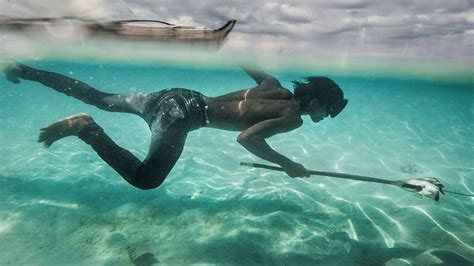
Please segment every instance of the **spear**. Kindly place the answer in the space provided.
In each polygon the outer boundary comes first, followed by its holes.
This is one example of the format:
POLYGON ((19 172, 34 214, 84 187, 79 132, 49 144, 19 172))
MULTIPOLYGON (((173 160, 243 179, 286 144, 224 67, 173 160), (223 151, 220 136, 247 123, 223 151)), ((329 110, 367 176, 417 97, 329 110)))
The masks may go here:
MULTIPOLYGON (((424 196, 432 199, 438 202, 440 194, 449 193, 472 197, 474 197, 473 195, 450 191, 443 190, 444 185, 442 185, 438 179, 433 177, 425 177, 403 180, 390 180, 372 177, 357 175, 341 173, 330 172, 310 170, 309 174, 314 175, 332 177, 346 179, 385 184, 389 185, 393 185, 420 196, 424 196)), ((245 166, 280 171, 285 171, 282 167, 273 166, 269 165, 254 163, 241 162, 240 165, 245 166)))

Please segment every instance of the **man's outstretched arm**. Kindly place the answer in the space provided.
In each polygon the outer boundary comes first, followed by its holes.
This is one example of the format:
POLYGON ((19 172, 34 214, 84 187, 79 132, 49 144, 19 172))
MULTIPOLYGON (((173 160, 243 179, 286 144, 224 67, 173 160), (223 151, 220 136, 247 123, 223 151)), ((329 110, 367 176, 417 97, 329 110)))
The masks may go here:
POLYGON ((279 133, 290 131, 298 127, 303 123, 300 117, 294 117, 288 116, 286 117, 276 118, 263 121, 247 129, 239 135, 237 141, 249 151, 255 155, 261 158, 282 166, 287 174, 292 177, 308 177, 309 173, 302 165, 295 162, 272 149, 268 144, 265 139, 279 133))

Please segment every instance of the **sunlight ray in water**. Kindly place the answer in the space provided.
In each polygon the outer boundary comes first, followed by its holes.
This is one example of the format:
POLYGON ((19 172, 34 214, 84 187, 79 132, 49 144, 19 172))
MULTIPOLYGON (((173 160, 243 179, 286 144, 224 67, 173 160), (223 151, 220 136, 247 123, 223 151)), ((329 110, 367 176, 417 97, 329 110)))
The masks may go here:
POLYGON ((58 207, 64 208, 75 209, 79 208, 79 205, 74 203, 70 203, 60 202, 49 200, 38 200, 37 202, 33 202, 30 204, 43 204, 58 207))
POLYGON ((392 248, 394 247, 394 244, 395 242, 391 236, 386 233, 383 229, 372 220, 360 205, 359 203, 354 204, 357 206, 357 207, 372 225, 373 225, 383 238, 384 241, 387 247, 392 248))
POLYGON ((20 221, 20 214, 18 213, 8 213, 8 215, 2 215, 2 220, 0 223, 0 235, 5 233, 9 231, 15 224, 16 223, 20 221))
POLYGON ((401 234, 405 232, 405 230, 402 224, 398 221, 389 215, 383 210, 377 207, 374 207, 374 209, 375 209, 385 216, 389 221, 396 225, 401 234))
POLYGON ((359 241, 357 233, 351 220, 352 219, 348 219, 347 221, 349 225, 349 232, 348 232, 350 237, 355 240, 358 241, 359 241))
POLYGON ((474 250, 474 247, 469 245, 460 239, 458 236, 451 232, 447 230, 439 223, 428 213, 423 209, 417 206, 410 206, 413 208, 424 214, 427 217, 441 230, 455 239, 460 243, 471 250, 474 250))

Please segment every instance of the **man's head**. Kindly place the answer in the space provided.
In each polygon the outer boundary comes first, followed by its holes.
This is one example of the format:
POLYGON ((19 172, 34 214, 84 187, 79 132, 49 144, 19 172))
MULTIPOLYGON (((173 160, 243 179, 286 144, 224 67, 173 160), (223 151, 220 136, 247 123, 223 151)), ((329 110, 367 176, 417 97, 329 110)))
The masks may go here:
POLYGON ((329 78, 323 77, 307 77, 304 82, 293 81, 294 85, 294 92, 295 98, 300 104, 300 108, 303 114, 308 114, 314 122, 319 122, 323 118, 329 115, 333 118, 337 116, 344 108, 348 101, 344 96, 343 92, 337 84, 329 78))

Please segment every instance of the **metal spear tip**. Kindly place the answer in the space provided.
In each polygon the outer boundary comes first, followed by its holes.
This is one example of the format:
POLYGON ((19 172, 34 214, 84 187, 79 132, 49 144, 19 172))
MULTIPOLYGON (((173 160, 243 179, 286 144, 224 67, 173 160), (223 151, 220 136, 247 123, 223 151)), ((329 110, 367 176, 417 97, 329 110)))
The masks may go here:
POLYGON ((443 189, 444 185, 442 185, 438 179, 433 177, 423 177, 421 178, 411 179, 402 181, 401 187, 406 190, 413 193, 433 199, 436 201, 439 201, 439 196, 440 192, 444 195, 443 189))

